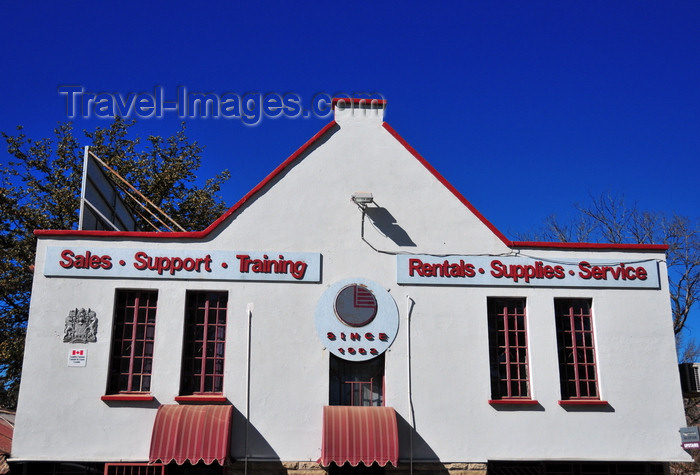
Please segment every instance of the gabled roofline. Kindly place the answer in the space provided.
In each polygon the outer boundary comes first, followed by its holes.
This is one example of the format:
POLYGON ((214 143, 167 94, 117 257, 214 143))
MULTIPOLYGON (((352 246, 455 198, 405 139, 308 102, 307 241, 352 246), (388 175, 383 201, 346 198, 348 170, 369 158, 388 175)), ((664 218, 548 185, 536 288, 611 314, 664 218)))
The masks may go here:
POLYGON ((504 235, 489 221, 444 177, 424 158, 401 136, 387 123, 383 121, 382 126, 400 143, 432 174, 449 190, 453 193, 458 200, 464 205, 507 246, 511 248, 546 249, 593 250, 623 250, 646 251, 664 251, 668 249, 668 245, 644 244, 628 244, 592 243, 548 242, 526 241, 511 241, 504 235))
MULTIPOLYGON (((164 240, 189 239, 195 240, 205 238, 249 201, 323 137, 337 126, 337 122, 333 120, 326 125, 277 167, 236 203, 210 225, 202 231, 181 232, 145 232, 58 230, 34 230, 35 235, 45 237, 66 237, 87 238, 96 237, 143 238, 164 240)), ((507 246, 511 248, 546 249, 591 250, 618 250, 663 252, 668 249, 668 245, 640 244, 573 243, 560 242, 512 241, 507 238, 489 221, 446 179, 402 137, 387 123, 383 121, 382 126, 441 183, 471 212, 507 246)), ((360 104, 367 99, 348 99, 352 104, 360 104)), ((333 105, 342 100, 348 100, 343 98, 333 98, 333 105)), ((375 100, 383 107, 387 102, 383 100, 375 100)))
POLYGON ((450 182, 446 179, 402 137, 388 123, 383 122, 382 126, 433 175, 441 183, 464 205, 485 225, 506 245, 510 245, 510 241, 471 204, 450 182))
POLYGON ((325 126, 277 167, 243 197, 203 231, 177 232, 138 232, 82 230, 35 230, 34 235, 51 237, 56 236, 93 237, 147 238, 164 239, 200 239, 205 238, 253 197, 279 174, 327 133, 338 124, 333 120, 325 126))

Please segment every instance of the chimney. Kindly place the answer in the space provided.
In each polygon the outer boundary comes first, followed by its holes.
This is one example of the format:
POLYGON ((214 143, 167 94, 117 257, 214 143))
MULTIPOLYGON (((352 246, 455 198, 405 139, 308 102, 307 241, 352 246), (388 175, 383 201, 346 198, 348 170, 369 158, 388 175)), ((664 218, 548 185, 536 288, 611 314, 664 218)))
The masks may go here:
POLYGON ((352 121, 353 122, 363 121, 363 123, 375 123, 382 124, 386 105, 386 100, 369 98, 333 98, 332 103, 334 110, 334 115, 335 121, 339 124, 346 124, 352 121))

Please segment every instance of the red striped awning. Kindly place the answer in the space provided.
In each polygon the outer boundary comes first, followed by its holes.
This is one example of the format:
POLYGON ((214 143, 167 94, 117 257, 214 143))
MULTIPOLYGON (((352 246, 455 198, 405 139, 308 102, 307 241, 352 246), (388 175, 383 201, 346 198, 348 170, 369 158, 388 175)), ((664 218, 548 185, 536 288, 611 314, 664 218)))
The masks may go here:
MULTIPOLYGON (((0 454, 4 454, 9 455, 11 452, 13 437, 13 433, 14 427, 13 423, 6 419, 0 416, 0 454)), ((2 473, 1 468, 0 473, 2 473)))
POLYGON ((193 465, 201 461, 208 465, 217 460, 222 466, 228 457, 230 448, 230 428, 233 405, 161 405, 158 409, 153 428, 149 458, 149 463, 160 462, 165 464, 175 461, 179 466, 188 461, 193 465))
POLYGON ((395 411, 390 407, 327 406, 325 406, 323 413, 323 434, 321 452, 321 457, 318 461, 322 466, 327 467, 334 461, 339 467, 347 462, 356 467, 359 463, 369 466, 376 462, 382 467, 389 463, 397 467, 399 450, 397 423, 395 411))

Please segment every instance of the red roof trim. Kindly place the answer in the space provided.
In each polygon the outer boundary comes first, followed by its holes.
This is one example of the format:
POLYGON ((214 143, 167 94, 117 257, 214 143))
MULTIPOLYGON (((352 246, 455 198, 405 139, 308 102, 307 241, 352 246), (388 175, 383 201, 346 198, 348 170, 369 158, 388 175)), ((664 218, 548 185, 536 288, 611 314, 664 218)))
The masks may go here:
POLYGON ((331 121, 277 167, 266 177, 240 200, 218 219, 202 232, 206 236, 240 208, 280 174, 289 166, 293 163, 319 140, 328 132, 337 126, 336 121, 331 121))
POLYGON ((512 241, 510 245, 515 248, 538 248, 547 249, 551 248, 564 249, 599 250, 620 250, 643 251, 652 251, 663 252, 668 249, 668 245, 658 244, 625 244, 603 243, 583 243, 561 242, 541 242, 519 241, 512 241))
POLYGON ((348 103, 354 106, 365 105, 380 106, 385 109, 387 101, 386 100, 370 98, 349 98, 337 97, 332 99, 332 105, 334 109, 338 102, 348 103))
POLYGON ((388 123, 384 122, 383 127, 413 155, 418 160, 479 219, 506 245, 512 248, 568 249, 573 250, 577 249, 606 250, 654 251, 665 251, 669 247, 665 245, 639 244, 582 243, 548 242, 512 241, 507 238, 489 221, 446 179, 404 139, 388 123))
POLYGON ((11 450, 12 446, 14 426, 8 421, 4 419, 0 418, 0 454, 4 454, 7 455, 11 454, 11 450))
MULTIPOLYGON (((103 237, 165 239, 201 239, 206 237, 251 199, 326 134, 338 125, 335 121, 331 121, 276 168, 257 185, 220 217, 204 230, 192 232, 137 232, 58 230, 35 230, 34 234, 38 236, 55 237, 73 237, 80 238, 103 237)), ((510 241, 490 222, 448 181, 402 137, 387 123, 383 121, 382 126, 410 153, 451 192, 508 247, 515 248, 545 249, 592 250, 617 250, 665 252, 669 247, 665 245, 643 244, 574 243, 556 242, 510 241)), ((387 100, 355 98, 333 98, 333 106, 340 101, 349 101, 353 104, 377 104, 385 107, 387 100)))
POLYGON ((454 186, 450 183, 408 143, 388 123, 384 122, 383 127, 398 141, 431 173, 450 191, 454 194, 457 199, 461 202, 506 245, 510 245, 510 241, 471 204, 454 186))
POLYGON ((207 236, 252 198, 286 168, 322 137, 336 126, 336 121, 331 121, 275 169, 226 212, 203 231, 187 232, 133 232, 111 231, 89 231, 67 230, 35 230, 34 234, 40 236, 105 237, 138 238, 175 239, 200 239, 207 236))

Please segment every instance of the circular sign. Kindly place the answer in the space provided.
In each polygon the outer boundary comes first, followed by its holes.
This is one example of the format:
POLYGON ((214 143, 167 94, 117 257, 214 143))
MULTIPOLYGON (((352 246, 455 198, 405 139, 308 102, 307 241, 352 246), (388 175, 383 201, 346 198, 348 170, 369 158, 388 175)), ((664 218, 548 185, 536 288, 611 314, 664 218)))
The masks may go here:
POLYGON ((372 292, 366 286, 359 284, 352 284, 342 288, 335 298, 334 308, 336 316, 344 323, 349 326, 356 327, 361 327, 370 323, 375 317, 377 313, 377 301, 372 292))
POLYGON ((355 361, 369 360, 384 353, 392 344, 398 332, 399 316, 397 305, 387 290, 375 282, 360 278, 353 278, 334 283, 322 294, 318 302, 315 316, 317 333, 324 346, 333 354, 346 360, 355 361))

